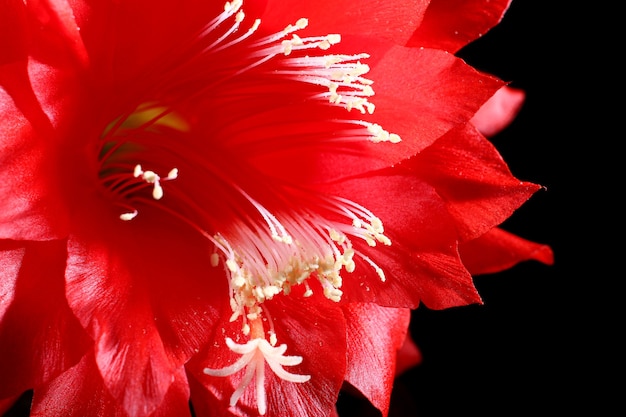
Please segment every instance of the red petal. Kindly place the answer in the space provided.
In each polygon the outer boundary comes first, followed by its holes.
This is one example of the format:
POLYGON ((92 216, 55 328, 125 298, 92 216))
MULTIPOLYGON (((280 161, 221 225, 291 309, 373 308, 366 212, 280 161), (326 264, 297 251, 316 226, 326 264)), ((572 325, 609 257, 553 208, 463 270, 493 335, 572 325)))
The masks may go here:
MULTIPOLYGON (((426 148, 447 132, 459 125, 467 123, 484 103, 501 87, 502 81, 479 73, 454 56, 440 51, 393 47, 386 44, 373 42, 367 45, 366 50, 374 54, 372 69, 367 76, 374 81, 373 87, 376 93, 372 100, 377 105, 370 122, 378 123, 402 137, 402 141, 396 144, 363 142, 351 145, 344 153, 335 146, 317 143, 312 152, 304 153, 301 147, 290 147, 277 151, 274 147, 256 153, 254 164, 272 176, 281 176, 295 182, 315 182, 332 181, 341 177, 352 176, 393 165, 426 148), (412 63, 411 68, 406 68, 406 62, 412 63), (307 154, 316 159, 306 159, 307 154), (316 178, 310 178, 313 172, 316 178)), ((370 119, 369 115, 363 115, 364 120, 370 119)), ((327 140, 335 140, 331 135, 327 140)))
MULTIPOLYGON (((266 364, 265 383, 267 395, 267 417, 326 417, 335 406, 340 388, 344 379, 346 363, 346 331, 343 313, 337 304, 324 298, 321 289, 308 298, 303 297, 301 288, 295 287, 289 296, 277 296, 263 304, 271 314, 278 341, 277 345, 287 344, 286 355, 303 356, 303 361, 300 365, 284 368, 293 373, 311 375, 311 379, 304 383, 287 382, 277 377, 266 364)), ((241 336, 241 322, 229 323, 226 315, 223 327, 217 327, 214 340, 208 344, 208 350, 195 357, 188 367, 194 376, 190 377, 193 405, 198 417, 234 416, 243 417, 258 414, 252 383, 247 389, 235 407, 228 407, 229 399, 241 379, 244 370, 230 377, 208 377, 201 372, 204 367, 218 369, 231 364, 240 357, 229 350, 224 341, 227 336, 239 343, 245 343, 241 336)))
POLYGON ((0 251, 0 266, 1 276, 0 303, 3 307, 0 329, 0 372, 3 376, 0 380, 0 397, 17 394, 46 382, 75 364, 80 358, 91 342, 70 310, 64 294, 65 242, 56 241, 41 243, 30 243, 20 248, 10 248, 0 251))
POLYGON ((26 6, 22 0, 7 0, 0 3, 0 67, 5 64, 17 61, 22 61, 25 65, 27 54, 26 14, 26 6))
POLYGON ((329 0, 324 0, 313 2, 305 2, 297 0, 268 0, 266 11, 262 17, 262 25, 270 27, 274 30, 282 30, 286 25, 295 23, 299 18, 309 18, 309 24, 305 32, 314 36, 323 36, 327 34, 356 34, 373 38, 390 40, 398 44, 405 44, 421 20, 428 4, 428 0, 405 0, 392 2, 377 0, 357 0, 346 3, 329 0))
POLYGON ((453 130, 415 158, 409 163, 419 175, 435 187, 438 193, 446 203, 449 211, 455 219, 462 240, 471 240, 503 222, 534 193, 541 188, 539 185, 519 180, 512 175, 508 167, 492 144, 481 135, 470 123, 463 127, 453 130))
POLYGON ((290 296, 276 298, 274 303, 267 301, 266 305, 273 318, 279 343, 287 343, 289 353, 303 357, 303 361, 299 368, 301 373, 311 375, 311 380, 303 384, 281 383, 280 389, 268 391, 268 409, 273 411, 268 413, 268 417, 324 417, 335 405, 340 388, 345 376, 346 364, 346 325, 342 312, 335 303, 324 298, 321 289, 312 296, 304 298, 299 291, 293 291, 290 296), (284 409, 285 398, 289 399, 288 411, 284 409))
POLYGON ((15 286, 23 260, 27 248, 22 243, 9 241, 0 241, 0 318, 2 320, 8 308, 14 300, 15 294, 15 286))
POLYGON ((375 176, 332 185, 343 194, 369 209, 383 221, 386 235, 393 241, 391 246, 378 245, 372 248, 360 241, 353 241, 354 247, 376 262, 385 272, 387 278, 383 283, 371 266, 355 257, 357 268, 354 273, 345 275, 343 282, 345 301, 370 301, 381 305, 399 307, 417 307, 420 301, 432 308, 444 308, 481 302, 470 275, 462 264, 457 251, 457 233, 444 203, 433 188, 412 176, 388 175, 375 176))
POLYGON ((34 390, 33 402, 30 417, 47 417, 52 415, 63 416, 68 415, 122 417, 129 417, 114 400, 104 386, 92 355, 85 355, 80 362, 47 385, 34 390))
MULTIPOLYGON (((12 397, 7 398, 3 399, 0 399, 0 414, 4 416, 5 416, 4 412, 5 413, 15 405, 16 401, 20 398, 21 394, 19 394, 12 397)), ((6 414, 6 417, 8 417, 12 414, 6 414)))
MULTIPOLYGON (((34 390, 33 404, 30 416, 35 417, 64 416, 92 416, 125 417, 130 416, 125 411, 113 398, 104 385, 93 356, 86 355, 81 362, 60 376, 47 386, 34 390)), ((184 372, 179 370, 171 387, 164 399, 163 404, 151 417, 183 416, 191 416, 188 403, 189 397, 189 390, 184 372)))
POLYGON ((500 21, 512 0, 432 0, 422 23, 408 42, 408 46, 418 46, 441 49, 454 53, 467 44, 483 35, 500 21))
POLYGON ((393 383, 396 373, 396 365, 397 353, 405 341, 410 318, 410 309, 383 308, 374 304, 358 303, 343 305, 344 314, 346 318, 347 330, 348 367, 345 380, 367 397, 372 404, 381 411, 383 417, 387 416, 393 383))
POLYGON ((479 110, 474 116, 471 121, 483 135, 490 137, 495 135, 508 126, 515 118, 519 112, 523 104, 525 97, 525 91, 505 86, 497 91, 479 110))
POLYGON ((96 342, 96 360, 108 389, 131 415, 147 415, 160 405, 173 380, 174 373, 208 338, 217 315, 216 309, 221 301, 217 296, 226 290, 222 270, 215 270, 220 278, 210 277, 211 267, 205 261, 210 250, 201 238, 192 233, 162 234, 166 230, 179 230, 181 226, 163 224, 149 218, 151 213, 146 213, 131 224, 122 222, 90 226, 85 224, 80 236, 70 237, 67 273, 67 297, 76 315, 96 342), (160 224, 162 229, 154 230, 146 226, 160 224), (106 246, 100 243, 108 238, 106 246))
MULTIPOLYGON (((92 63, 91 70, 95 71, 98 82, 113 80, 118 86, 118 93, 124 97, 127 93, 154 89, 157 76, 161 83, 163 74, 172 70, 172 65, 179 65, 182 59, 180 55, 192 42, 197 42, 199 33, 214 18, 224 11, 225 1, 188 0, 184 2, 156 2, 149 0, 136 0, 132 1, 77 2, 80 6, 75 6, 76 19, 78 23, 92 63)), ((259 16, 264 6, 264 0, 244 1, 243 9, 246 17, 241 26, 246 28, 259 16)), ((281 30, 289 23, 285 22, 281 30)))
POLYGON ((460 252, 464 263, 470 272, 475 275, 479 274, 494 273, 510 268, 520 262, 528 260, 533 260, 541 262, 545 264, 552 265, 554 261, 554 255, 552 249, 547 245, 529 241, 498 228, 494 228, 479 238, 466 242, 460 246, 460 252))
POLYGON ((33 35, 37 37, 46 44, 45 48, 41 48, 38 52, 46 55, 48 59, 57 59, 56 54, 62 51, 67 51, 79 66, 84 67, 88 66, 89 58, 81 36, 80 29, 77 24, 74 16, 74 12, 67 0, 32 0, 27 3, 27 7, 31 16, 36 20, 33 24, 33 35))
POLYGON ((52 127, 39 102, 29 81, 26 67, 17 61, 0 67, 0 130, 3 139, 0 143, 0 175, 4 179, 0 183, 0 193, 4 196, 0 201, 0 238, 32 240, 46 240, 65 236, 67 232, 67 220, 64 215, 65 211, 58 188, 58 168, 53 165, 51 156, 52 127))
POLYGON ((377 123, 401 136, 402 142, 389 146, 377 146, 373 152, 381 154, 387 163, 396 163, 422 150, 453 128, 470 120, 476 112, 502 85, 502 81, 479 73, 459 59, 449 54, 435 50, 394 47, 390 49, 372 69, 368 75, 374 82, 375 95, 372 100, 376 105, 374 116, 377 123), (407 69, 407 62, 412 64, 407 69))

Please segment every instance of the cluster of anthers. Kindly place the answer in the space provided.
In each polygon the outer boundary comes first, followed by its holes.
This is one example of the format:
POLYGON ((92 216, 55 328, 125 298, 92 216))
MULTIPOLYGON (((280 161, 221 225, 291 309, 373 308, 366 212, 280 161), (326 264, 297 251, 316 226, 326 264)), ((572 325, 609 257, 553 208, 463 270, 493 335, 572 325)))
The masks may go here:
MULTIPOLYGON (((226 337, 226 346, 241 357, 232 364, 220 369, 205 368, 206 375, 227 377, 245 368, 245 373, 230 400, 231 407, 235 405, 254 378, 258 413, 265 414, 267 407, 265 387, 265 364, 283 381, 302 383, 309 380, 310 376, 290 373, 282 367, 301 364, 301 356, 284 356, 287 347, 284 343, 276 347, 277 338, 272 319, 263 303, 279 294, 288 295, 294 286, 304 285, 304 297, 312 296, 314 290, 309 283, 309 278, 316 278, 326 298, 338 303, 342 296, 342 272, 354 272, 357 259, 373 268, 383 282, 386 278, 381 268, 372 260, 353 246, 351 238, 363 239, 369 246, 391 245, 379 218, 362 206, 341 197, 325 197, 317 203, 344 220, 320 220, 319 215, 309 212, 281 214, 280 220, 242 189, 236 189, 252 204, 267 226, 265 231, 255 227, 256 233, 248 233, 251 244, 242 244, 238 238, 217 233, 210 235, 199 225, 193 224, 216 248, 210 263, 215 267, 222 265, 229 279, 230 303, 232 310, 231 322, 242 319, 242 332, 249 342, 239 344, 226 337), (269 246, 264 232, 276 243, 269 246)), ((368 54, 336 55, 314 54, 328 49, 342 40, 337 34, 315 37, 300 37, 295 33, 307 27, 307 19, 301 19, 279 32, 263 37, 251 36, 259 29, 260 21, 256 20, 245 33, 238 31, 245 17, 242 9, 243 1, 226 2, 224 10, 201 32, 214 40, 204 48, 202 53, 213 54, 239 44, 250 63, 230 74, 235 77, 274 59, 280 62, 272 67, 271 73, 284 79, 322 87, 322 91, 309 97, 323 105, 339 106, 365 114, 373 114, 375 107, 368 99, 375 94, 370 80, 364 77, 370 68, 359 60, 368 58, 368 54)), ((384 129, 379 125, 355 118, 333 121, 353 127, 350 138, 365 139, 375 143, 383 142, 398 143, 401 137, 384 129)), ((163 196, 162 181, 175 179, 178 175, 176 168, 162 178, 152 171, 145 171, 137 164, 132 174, 135 183, 153 187, 152 198, 157 201, 163 196)), ((187 127, 175 120, 175 114, 156 105, 152 110, 156 123, 167 123, 182 131, 187 127)), ((115 186, 125 174, 116 169, 106 179, 115 186)), ((138 214, 135 209, 121 215, 121 220, 130 220, 138 214)), ((139 109, 133 115, 144 123, 147 110, 139 109)), ((128 195, 136 189, 123 188, 128 195)), ((117 121, 117 127, 129 123, 117 121)))

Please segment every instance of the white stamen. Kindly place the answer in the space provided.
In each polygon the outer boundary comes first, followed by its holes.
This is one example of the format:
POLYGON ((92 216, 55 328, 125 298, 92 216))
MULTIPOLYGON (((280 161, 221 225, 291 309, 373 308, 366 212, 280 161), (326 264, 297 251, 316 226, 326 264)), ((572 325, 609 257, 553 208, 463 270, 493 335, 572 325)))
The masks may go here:
POLYGON ((119 216, 121 220, 125 221, 129 221, 131 220, 137 216, 138 212, 137 210, 136 210, 132 212, 124 213, 119 216))
POLYGON ((174 168, 168 173, 167 178, 167 179, 172 180, 177 178, 178 176, 178 169, 176 168, 174 168))
MULTIPOLYGON (((133 170, 132 176, 135 178, 141 178, 146 184, 151 184, 153 188, 152 193, 152 198, 158 201, 163 197, 164 191, 161 182, 173 180, 178 177, 178 169, 174 168, 168 172, 168 176, 162 179, 161 177, 153 171, 149 170, 145 172, 140 164, 136 164, 133 170)), ((138 210, 134 210, 130 212, 123 213, 119 216, 121 220, 126 221, 134 219, 138 214, 138 210)))

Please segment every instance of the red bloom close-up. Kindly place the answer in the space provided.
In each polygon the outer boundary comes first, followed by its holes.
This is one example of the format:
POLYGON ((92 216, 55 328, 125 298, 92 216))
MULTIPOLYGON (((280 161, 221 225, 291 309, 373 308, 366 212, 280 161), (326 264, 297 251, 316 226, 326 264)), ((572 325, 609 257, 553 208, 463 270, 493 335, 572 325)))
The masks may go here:
POLYGON ((554 262, 551 248, 505 231, 499 226, 543 186, 516 178, 489 139, 514 120, 525 94, 495 76, 474 69, 454 54, 500 22, 511 0, 435 0, 312 2, 289 0, 204 1, 8 0, 0 4, 0 317, 0 414, 29 393, 29 416, 337 416, 336 402, 342 388, 363 396, 386 417, 395 376, 420 360, 408 331, 411 311, 421 305, 437 310, 482 302, 472 276, 505 270, 522 261, 554 262))

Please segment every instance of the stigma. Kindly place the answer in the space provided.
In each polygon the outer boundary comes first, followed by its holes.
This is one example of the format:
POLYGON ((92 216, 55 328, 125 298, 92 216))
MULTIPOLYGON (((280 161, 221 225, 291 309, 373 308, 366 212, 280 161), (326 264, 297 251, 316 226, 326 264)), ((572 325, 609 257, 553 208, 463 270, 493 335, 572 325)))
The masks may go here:
MULTIPOLYGON (((243 377, 232 394, 229 403, 231 407, 235 406, 242 395, 254 379, 254 386, 257 409, 260 415, 265 415, 267 408, 267 399, 265 381, 266 364, 278 378, 291 383, 303 383, 309 381, 312 376, 292 373, 284 369, 285 366, 292 366, 299 365, 304 359, 300 356, 284 356, 288 346, 284 343, 276 347, 276 340, 273 345, 262 336, 249 339, 251 340, 243 344, 236 343, 230 338, 225 338, 225 343, 230 350, 241 356, 234 363, 218 369, 204 368, 203 372, 207 375, 218 377, 227 377, 245 369, 243 377)), ((255 327, 262 326, 259 321, 255 321, 255 327)))

